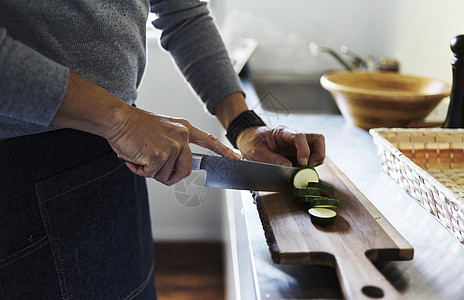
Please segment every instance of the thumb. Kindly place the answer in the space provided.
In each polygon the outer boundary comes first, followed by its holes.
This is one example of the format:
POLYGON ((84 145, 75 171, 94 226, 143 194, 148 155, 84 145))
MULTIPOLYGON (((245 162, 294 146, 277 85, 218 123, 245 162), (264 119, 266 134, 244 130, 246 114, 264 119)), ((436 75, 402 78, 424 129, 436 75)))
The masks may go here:
POLYGON ((241 159, 241 156, 237 153, 233 151, 233 150, 222 143, 213 135, 197 128, 191 124, 189 127, 189 142, 205 148, 209 149, 218 154, 224 157, 234 159, 241 159))

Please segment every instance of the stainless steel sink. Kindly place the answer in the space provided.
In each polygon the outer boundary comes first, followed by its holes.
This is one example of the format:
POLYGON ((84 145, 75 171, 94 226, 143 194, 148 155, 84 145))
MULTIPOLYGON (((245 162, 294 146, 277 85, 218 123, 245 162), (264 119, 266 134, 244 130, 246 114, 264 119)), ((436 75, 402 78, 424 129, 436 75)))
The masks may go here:
POLYGON ((287 76, 258 76, 250 78, 260 102, 261 107, 265 110, 276 112, 283 112, 301 114, 341 114, 331 96, 326 90, 322 88, 319 82, 319 77, 287 76))

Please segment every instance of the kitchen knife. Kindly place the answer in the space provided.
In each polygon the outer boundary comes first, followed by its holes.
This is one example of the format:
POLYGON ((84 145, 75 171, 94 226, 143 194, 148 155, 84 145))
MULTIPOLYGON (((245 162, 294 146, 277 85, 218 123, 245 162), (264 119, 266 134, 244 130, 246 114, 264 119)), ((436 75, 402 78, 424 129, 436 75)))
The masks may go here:
POLYGON ((292 181, 295 174, 300 170, 299 168, 283 166, 265 163, 254 162, 245 160, 235 160, 222 157, 194 153, 192 170, 205 170, 207 174, 204 186, 207 187, 229 189, 261 191, 283 191, 292 189, 292 181))

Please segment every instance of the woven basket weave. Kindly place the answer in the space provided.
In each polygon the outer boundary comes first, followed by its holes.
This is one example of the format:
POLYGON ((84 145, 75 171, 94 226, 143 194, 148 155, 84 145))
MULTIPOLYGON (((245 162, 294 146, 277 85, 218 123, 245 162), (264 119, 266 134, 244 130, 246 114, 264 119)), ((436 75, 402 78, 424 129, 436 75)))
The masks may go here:
POLYGON ((385 171, 405 189, 440 222, 464 244, 464 129, 397 129, 377 128, 369 131, 377 148, 383 170, 385 171))

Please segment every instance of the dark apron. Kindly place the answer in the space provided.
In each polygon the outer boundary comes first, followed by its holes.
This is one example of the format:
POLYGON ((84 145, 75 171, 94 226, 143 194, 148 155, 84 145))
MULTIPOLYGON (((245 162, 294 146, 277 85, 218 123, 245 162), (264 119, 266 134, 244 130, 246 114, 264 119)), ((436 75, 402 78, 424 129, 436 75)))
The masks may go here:
POLYGON ((65 129, 0 141, 0 299, 156 299, 153 272, 153 248, 148 199, 145 179, 131 173, 117 157, 105 139, 79 131, 65 129))

